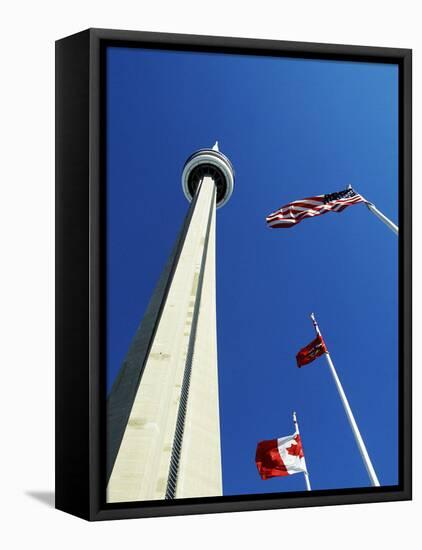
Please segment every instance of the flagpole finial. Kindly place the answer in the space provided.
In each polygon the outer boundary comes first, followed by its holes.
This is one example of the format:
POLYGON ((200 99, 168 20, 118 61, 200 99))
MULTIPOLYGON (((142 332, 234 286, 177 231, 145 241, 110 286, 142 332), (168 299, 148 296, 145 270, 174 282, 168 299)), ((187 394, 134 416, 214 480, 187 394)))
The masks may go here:
POLYGON ((219 147, 218 142, 217 140, 212 148, 212 150, 217 151, 219 151, 219 147))
POLYGON ((310 317, 312 321, 314 328, 318 336, 321 336, 321 332, 319 328, 319 326, 316 320, 315 315, 314 313, 311 313, 310 317))

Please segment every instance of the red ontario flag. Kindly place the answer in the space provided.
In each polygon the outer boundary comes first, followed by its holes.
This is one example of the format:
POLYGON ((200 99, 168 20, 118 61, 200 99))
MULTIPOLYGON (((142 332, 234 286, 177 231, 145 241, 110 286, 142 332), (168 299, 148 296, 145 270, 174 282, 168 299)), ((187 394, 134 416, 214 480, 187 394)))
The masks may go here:
POLYGON ((310 363, 320 356, 327 352, 327 349, 323 339, 319 334, 313 341, 299 351, 296 356, 297 364, 299 368, 310 363))

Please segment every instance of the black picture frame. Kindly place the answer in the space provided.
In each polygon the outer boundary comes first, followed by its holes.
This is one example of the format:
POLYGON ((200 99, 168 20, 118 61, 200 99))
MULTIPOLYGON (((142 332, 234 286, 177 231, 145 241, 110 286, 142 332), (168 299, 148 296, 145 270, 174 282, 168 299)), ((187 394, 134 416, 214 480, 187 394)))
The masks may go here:
POLYGON ((89 29, 56 42, 56 508, 88 520, 103 520, 327 505, 409 500, 412 496, 411 332, 411 159, 412 151, 412 51, 407 49, 341 45, 98 29, 89 29), (104 178, 104 50, 107 45, 245 54, 390 63, 397 64, 399 69, 399 344, 399 445, 401 449, 399 464, 399 485, 388 487, 313 491, 309 494, 293 493, 236 496, 118 504, 105 504, 104 461, 104 351, 105 295, 104 233, 105 199, 102 183, 104 178))

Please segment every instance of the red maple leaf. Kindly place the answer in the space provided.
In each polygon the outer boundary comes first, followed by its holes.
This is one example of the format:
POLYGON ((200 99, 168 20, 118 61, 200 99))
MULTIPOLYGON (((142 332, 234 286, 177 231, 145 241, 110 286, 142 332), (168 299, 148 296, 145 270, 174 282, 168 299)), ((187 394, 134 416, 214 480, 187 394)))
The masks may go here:
POLYGON ((300 458, 304 457, 303 448, 299 433, 293 439, 297 442, 292 444, 290 447, 286 448, 287 453, 294 456, 298 456, 300 458))

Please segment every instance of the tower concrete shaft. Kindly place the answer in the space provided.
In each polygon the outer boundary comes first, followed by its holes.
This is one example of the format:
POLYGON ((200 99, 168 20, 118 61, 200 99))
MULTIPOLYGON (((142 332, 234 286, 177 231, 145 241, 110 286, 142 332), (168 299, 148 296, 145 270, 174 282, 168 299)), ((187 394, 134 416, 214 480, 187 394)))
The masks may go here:
POLYGON ((162 499, 217 496, 222 494, 216 327, 215 226, 217 189, 213 178, 205 176, 198 187, 174 250, 155 290, 144 318, 136 334, 125 361, 111 391, 107 404, 107 466, 108 472, 107 503, 162 499))

